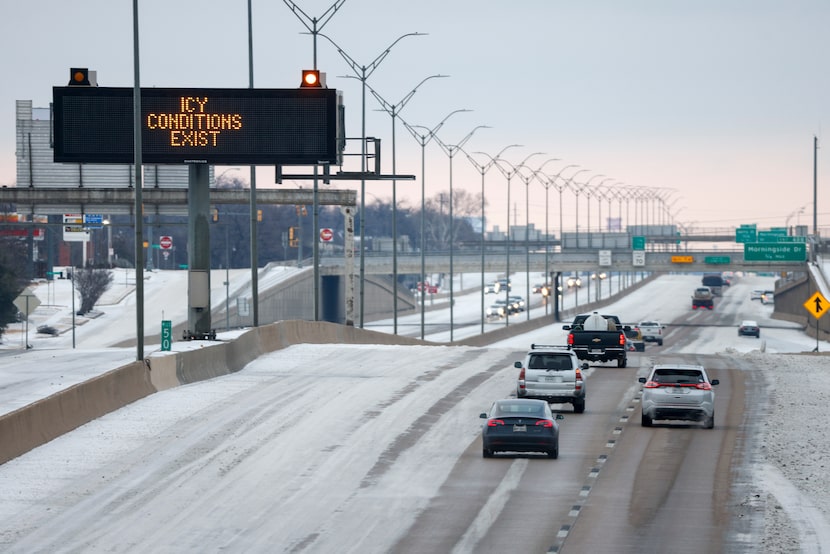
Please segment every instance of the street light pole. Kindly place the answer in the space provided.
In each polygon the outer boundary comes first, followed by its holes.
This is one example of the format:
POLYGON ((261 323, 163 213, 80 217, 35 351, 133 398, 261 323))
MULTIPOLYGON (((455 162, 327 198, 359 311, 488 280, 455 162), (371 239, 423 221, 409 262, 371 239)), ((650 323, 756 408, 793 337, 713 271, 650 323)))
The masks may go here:
POLYGON ((480 241, 481 249, 481 335, 485 333, 484 325, 486 316, 485 311, 485 185, 485 175, 493 166, 498 158, 508 149, 514 147, 520 147, 520 145, 515 144, 504 147, 494 158, 485 154, 490 160, 484 164, 479 164, 471 155, 465 152, 468 159, 481 174, 481 237, 480 241))
POLYGON ((509 326, 509 299, 511 286, 510 273, 510 196, 511 180, 513 176, 517 174, 520 167, 527 167, 525 164, 531 157, 544 154, 543 152, 534 152, 526 157, 522 162, 515 166, 503 159, 497 159, 496 167, 503 173, 507 179, 507 204, 506 243, 506 280, 507 284, 505 292, 506 309, 505 318, 505 327, 509 326), (511 170, 505 170, 498 162, 502 161, 510 166, 511 170))
MULTIPOLYGON (((319 301, 320 275, 319 266, 319 241, 317 235, 319 227, 319 170, 316 164, 313 169, 312 235, 313 265, 313 303, 314 321, 318 321, 320 316, 319 301)), ((345 0, 336 0, 323 14, 320 18, 312 17, 307 14, 291 0, 282 0, 293 11, 312 35, 313 49, 313 65, 312 69, 317 70, 317 35, 345 2, 345 0)), ((252 200, 251 211, 252 215, 251 232, 253 238, 255 229, 254 214, 255 167, 252 165, 252 200)), ((254 324, 257 325, 258 317, 256 287, 257 272, 253 269, 252 278, 254 297, 254 324)), ((249 6, 249 52, 252 51, 252 42, 251 33, 252 19, 250 13, 250 0, 248 0, 249 6)), ((251 254, 252 260, 256 259, 256 248, 252 246, 251 254)), ((250 87, 253 88, 253 68, 251 64, 251 80, 250 87)))
POLYGON ((362 83, 361 106, 362 113, 361 122, 361 193, 359 221, 360 229, 360 260, 359 279, 360 283, 359 304, 359 325, 362 329, 364 325, 365 272, 365 200, 366 146, 366 81, 388 55, 393 47, 404 38, 410 36, 421 36, 426 34, 417 32, 403 34, 394 41, 371 62, 367 65, 360 65, 344 51, 329 37, 322 33, 316 33, 328 40, 336 49, 362 83))
POLYGON ((436 133, 450 117, 456 113, 467 111, 463 109, 459 109, 451 112, 435 126, 431 129, 423 126, 413 126, 409 124, 402 118, 400 118, 405 127, 421 146, 422 159, 421 162, 421 209, 420 232, 421 243, 420 246, 420 256, 421 274, 420 291, 421 313, 420 323, 421 339, 425 339, 425 308, 426 280, 425 275, 426 271, 425 266, 425 179, 425 147, 434 137, 436 133), (420 133, 416 129, 426 130, 425 134, 420 133))
POLYGON ((445 143, 436 135, 435 138, 440 147, 449 158, 449 247, 450 263, 449 272, 450 294, 450 342, 453 342, 454 334, 454 268, 453 264, 454 258, 454 226, 453 203, 453 158, 479 128, 490 128, 485 125, 481 125, 474 128, 460 141, 455 145, 449 145, 445 143))
MULTIPOLYGON (((366 85, 369 90, 378 101, 385 112, 391 116, 392 122, 392 174, 397 176, 396 167, 396 118, 421 85, 432 78, 443 78, 449 76, 437 74, 426 77, 417 85, 400 101, 396 104, 391 104, 382 97, 370 86, 366 85)), ((397 179, 392 180, 392 217, 393 239, 393 334, 398 335, 398 268, 397 264, 398 244, 397 221, 397 199, 396 195, 397 179)))

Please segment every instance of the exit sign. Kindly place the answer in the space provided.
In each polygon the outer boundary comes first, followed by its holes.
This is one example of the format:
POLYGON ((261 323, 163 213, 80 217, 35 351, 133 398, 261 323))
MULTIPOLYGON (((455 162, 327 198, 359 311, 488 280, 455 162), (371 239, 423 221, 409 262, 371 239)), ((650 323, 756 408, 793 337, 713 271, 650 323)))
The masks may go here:
POLYGON ((748 243, 744 245, 744 261, 794 261, 803 262, 807 260, 806 244, 802 243, 762 243, 748 243))

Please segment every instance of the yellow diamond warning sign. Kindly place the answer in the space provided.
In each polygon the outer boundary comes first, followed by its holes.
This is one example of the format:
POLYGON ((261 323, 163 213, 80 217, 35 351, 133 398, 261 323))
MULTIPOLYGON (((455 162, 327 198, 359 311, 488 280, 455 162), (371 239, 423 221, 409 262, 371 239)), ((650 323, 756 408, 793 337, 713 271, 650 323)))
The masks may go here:
POLYGON ((821 293, 816 291, 803 305, 811 315, 817 319, 821 318, 830 307, 827 300, 825 298, 821 293))

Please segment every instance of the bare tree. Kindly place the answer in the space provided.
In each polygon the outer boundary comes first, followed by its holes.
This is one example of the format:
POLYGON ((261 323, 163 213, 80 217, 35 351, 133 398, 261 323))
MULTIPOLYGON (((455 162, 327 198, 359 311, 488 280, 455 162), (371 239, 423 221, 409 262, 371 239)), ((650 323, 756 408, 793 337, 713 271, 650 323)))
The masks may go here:
POLYGON ((100 298, 109 288, 113 280, 113 275, 109 270, 101 269, 74 269, 72 277, 75 283, 75 287, 81 298, 81 306, 77 313, 86 313, 92 310, 94 306, 100 298))

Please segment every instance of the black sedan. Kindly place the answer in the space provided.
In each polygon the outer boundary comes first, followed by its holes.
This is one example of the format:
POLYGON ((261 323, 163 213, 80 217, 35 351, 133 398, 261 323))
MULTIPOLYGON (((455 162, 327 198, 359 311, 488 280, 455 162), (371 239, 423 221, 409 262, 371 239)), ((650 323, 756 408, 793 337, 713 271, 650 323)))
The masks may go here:
POLYGON ((481 413, 480 418, 487 420, 482 429, 483 458, 491 458, 495 452, 542 452, 554 459, 559 457, 559 425, 556 420, 565 419, 561 414, 553 415, 548 403, 542 400, 512 398, 499 400, 493 403, 489 414, 481 413))

